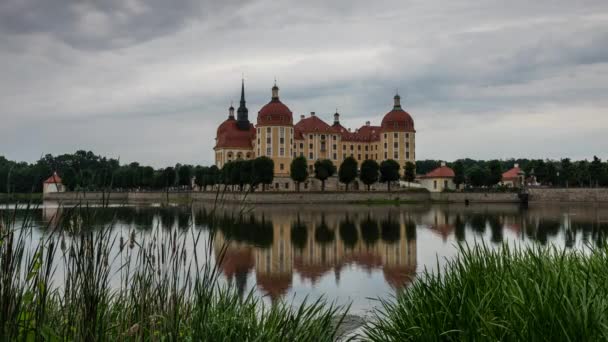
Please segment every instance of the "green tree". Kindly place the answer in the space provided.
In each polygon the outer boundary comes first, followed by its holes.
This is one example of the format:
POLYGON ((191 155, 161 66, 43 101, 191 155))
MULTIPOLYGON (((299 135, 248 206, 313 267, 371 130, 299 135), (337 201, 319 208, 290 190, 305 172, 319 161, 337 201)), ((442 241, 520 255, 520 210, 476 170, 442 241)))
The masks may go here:
POLYGON ((322 160, 317 160, 314 165, 314 169, 315 177, 321 181, 322 185, 322 191, 325 191, 325 181, 330 177, 334 175, 336 170, 334 164, 328 159, 324 159, 322 160))
POLYGON ((571 182, 575 182, 575 170, 574 166, 569 158, 565 158, 561 160, 560 175, 560 180, 563 185, 567 188, 568 188, 571 183, 571 182))
POLYGON ((253 183, 252 181, 253 186, 257 186, 258 184, 262 184, 262 190, 265 191, 266 185, 271 184, 274 178, 274 164, 273 160, 264 156, 256 158, 253 162, 253 183))
POLYGON ((472 186, 477 187, 483 186, 486 182, 489 173, 487 169, 476 165, 471 168, 468 172, 468 177, 469 181, 472 186))
POLYGON ((377 162, 373 160, 368 159, 363 162, 361 166, 360 179, 367 187, 369 192, 371 185, 378 181, 379 173, 379 166, 377 162))
POLYGON ((192 167, 191 165, 180 165, 178 169, 178 182, 179 186, 187 189, 191 189, 191 181, 193 172, 192 167))
POLYGON ((200 191, 206 191, 207 182, 208 178, 207 175, 209 172, 209 167, 197 166, 194 170, 195 184, 199 187, 200 191))
POLYGON ((407 182, 414 182, 416 175, 416 166, 413 162, 407 161, 404 167, 404 180, 407 182))
POLYGON ((240 177, 240 182, 241 192, 242 190, 243 185, 249 185, 250 192, 254 190, 252 185, 253 181, 253 161, 251 160, 243 160, 242 162, 241 160, 240 177))
POLYGON ((290 177, 296 184, 297 193, 300 191, 300 183, 305 181, 308 177, 308 172, 307 161, 304 156, 298 156, 292 160, 290 167, 290 177))
POLYGON ((357 166, 358 166, 357 162, 354 158, 349 156, 341 163, 338 173, 339 181, 345 184, 345 190, 348 191, 348 187, 350 183, 351 183, 356 179, 357 175, 357 166))
POLYGON ((220 175, 221 173, 219 169, 216 165, 212 165, 209 169, 207 174, 205 184, 212 187, 220 183, 220 175))
POLYGON ((454 163, 453 168, 455 174, 454 181, 454 182, 458 188, 465 182, 465 174, 464 165, 462 161, 458 160, 454 163))
POLYGON ((174 168, 172 167, 166 167, 163 172, 163 175, 164 185, 167 190, 175 185, 176 179, 176 173, 174 168))
POLYGON ((391 183, 399 180, 399 172, 400 166, 396 161, 392 159, 382 161, 379 167, 380 175, 380 182, 387 183, 387 188, 389 192, 391 189, 391 183))
POLYGON ((589 162, 589 167, 588 167, 591 186, 595 186, 596 187, 598 186, 600 181, 603 177, 604 168, 601 159, 594 155, 593 160, 590 164, 589 162))
POLYGON ((488 163, 488 171, 486 185, 490 186, 494 186, 499 183, 502 179, 502 172, 503 174, 502 167, 500 161, 496 160, 493 160, 488 163))

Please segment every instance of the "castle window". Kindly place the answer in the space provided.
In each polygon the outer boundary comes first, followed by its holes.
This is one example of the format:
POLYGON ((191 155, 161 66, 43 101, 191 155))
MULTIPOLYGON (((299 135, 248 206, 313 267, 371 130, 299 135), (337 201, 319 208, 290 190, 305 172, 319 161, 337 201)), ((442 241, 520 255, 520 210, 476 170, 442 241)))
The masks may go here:
POLYGON ((387 134, 385 133, 384 135, 384 139, 387 139, 387 134))
POLYGON ((394 142, 394 148, 398 148, 398 142, 394 142))
POLYGON ((313 144, 311 144, 313 143, 309 144, 309 149, 313 149, 313 144))
POLYGON ((285 142, 283 137, 281 137, 280 140, 280 144, 284 144, 285 142))
POLYGON ((343 149, 344 152, 346 149, 346 145, 342 145, 343 149))
POLYGON ((333 144, 333 150, 336 150, 337 149, 337 145, 335 144, 333 144))
POLYGON ((437 189, 437 181, 435 180, 434 179, 433 184, 434 189, 437 189))
POLYGON ((387 152, 384 152, 384 159, 388 159, 387 152))
POLYGON ((278 166, 280 166, 280 170, 284 170, 284 164, 282 163, 278 166))
POLYGON ((385 141, 384 146, 385 150, 387 148, 387 144, 385 141))
POLYGON ((284 156, 285 154, 285 149, 286 148, 282 147, 280 149, 280 156, 284 156))
POLYGON ((321 135, 321 139, 324 140, 325 139, 325 135, 321 135))
POLYGON ((335 153, 333 153, 333 159, 336 160, 337 160, 337 154, 335 153))
POLYGON ((360 162, 361 158, 361 154, 358 154, 357 157, 357 158, 360 162))
POLYGON ((300 143, 300 149, 303 149, 304 148, 304 144, 302 143, 300 143))
POLYGON ((266 152, 266 154, 267 156, 271 156, 271 147, 267 147, 266 152))
POLYGON ((257 133, 259 136, 260 132, 260 128, 257 128, 257 133))
POLYGON ((335 142, 337 139, 336 135, 333 135, 332 138, 335 142))
POLYGON ((448 188, 448 181, 446 180, 444 180, 444 188, 448 188))
POLYGON ((269 134, 271 133, 271 127, 267 127, 266 131, 268 135, 269 134))
POLYGON ((394 133, 394 139, 398 139, 398 133, 394 133))
POLYGON ((410 153, 408 152, 406 152, 406 159, 409 159, 410 157, 410 153))
POLYGON ((369 157, 368 154, 365 154, 365 158, 366 160, 370 158, 369 157))
POLYGON ((353 151, 354 149, 354 147, 351 143, 350 148, 350 150, 353 151))
POLYGON ((409 148, 409 142, 406 142, 406 148, 409 148))
POLYGON ((309 135, 309 139, 313 140, 311 139, 313 139, 313 135, 311 135, 313 134, 309 135))
MULTIPOLYGON (((285 183, 285 189, 289 189, 289 183, 285 183)), ((282 240, 281 242, 283 242, 282 240)))
POLYGON ((358 151, 361 151, 361 145, 358 145, 357 148, 358 151))
POLYGON ((368 151, 368 147, 369 148, 366 144, 365 149, 365 151, 368 151))
POLYGON ((269 135, 266 140, 266 143, 269 144, 271 143, 271 138, 269 135))
POLYGON ((271 116, 267 116, 267 121, 271 121, 271 116))
POLYGON ((409 138, 409 133, 406 133, 405 136, 407 138, 409 138))
POLYGON ((311 151, 309 154, 309 159, 312 160, 313 158, 313 154, 311 151))
POLYGON ((394 159, 398 159, 398 151, 394 151, 394 159))

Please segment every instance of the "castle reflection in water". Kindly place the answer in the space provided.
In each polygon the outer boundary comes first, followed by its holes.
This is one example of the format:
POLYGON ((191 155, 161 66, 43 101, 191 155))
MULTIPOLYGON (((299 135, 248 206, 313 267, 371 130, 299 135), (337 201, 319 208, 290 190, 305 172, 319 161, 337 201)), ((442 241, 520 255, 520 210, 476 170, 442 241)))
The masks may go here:
MULTIPOLYGON (((146 235, 152 227, 184 230, 217 228, 213 248, 216 259, 225 251, 221 267, 226 278, 242 292, 246 291, 248 278, 253 275, 259 290, 273 300, 285 295, 295 283, 304 283, 313 287, 325 280, 338 285, 344 273, 353 271, 360 275, 381 274, 382 281, 394 290, 404 288, 415 279, 417 270, 434 265, 442 251, 455 250, 455 242, 479 240, 492 244, 499 244, 506 240, 515 240, 527 243, 552 244, 565 248, 579 248, 589 244, 603 247, 608 233, 608 208, 593 206, 541 206, 523 209, 513 205, 462 206, 454 205, 411 205, 398 207, 378 206, 265 206, 261 205, 237 215, 242 208, 225 208, 212 212, 208 206, 152 207, 148 206, 108 208, 96 215, 95 220, 100 227, 107 227, 109 222, 125 231, 135 229, 146 235)), ((58 211, 52 206, 45 206, 40 212, 40 219, 50 225, 57 223, 58 211)))

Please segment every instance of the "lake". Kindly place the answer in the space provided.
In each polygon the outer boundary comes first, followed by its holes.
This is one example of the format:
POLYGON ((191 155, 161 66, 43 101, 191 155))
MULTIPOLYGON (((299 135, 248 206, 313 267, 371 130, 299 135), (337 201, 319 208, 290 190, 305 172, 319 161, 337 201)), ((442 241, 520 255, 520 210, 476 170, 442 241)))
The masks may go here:
MULTIPOLYGON (((406 288, 424 269, 435 270, 457 254, 458 243, 484 243, 496 249, 506 242, 511 246, 553 245, 561 249, 586 249, 604 244, 608 231, 608 207, 593 205, 534 205, 526 209, 515 205, 421 205, 392 206, 339 205, 333 206, 288 206, 222 207, 215 210, 219 229, 212 243, 211 258, 217 258, 225 246, 225 254, 221 265, 222 279, 243 293, 252 290, 267 303, 283 299, 299 303, 306 298, 313 300, 320 297, 339 304, 352 304, 350 313, 362 315, 378 305, 378 298, 389 299, 398 291, 406 288)), ((93 229, 109 229, 119 239, 128 240, 131 235, 138 241, 150 239, 155 231, 178 232, 200 237, 203 242, 210 238, 209 225, 213 209, 211 205, 194 204, 168 206, 154 205, 112 206, 108 208, 95 208, 93 229)), ((36 241, 47 234, 71 208, 45 203, 38 208, 29 211, 36 226, 31 240, 36 241)), ((186 249, 201 248, 207 244, 187 244, 186 249)), ((12 213, 10 206, 3 206, 1 212, 12 213)), ((17 211, 22 217, 26 211, 17 211)))

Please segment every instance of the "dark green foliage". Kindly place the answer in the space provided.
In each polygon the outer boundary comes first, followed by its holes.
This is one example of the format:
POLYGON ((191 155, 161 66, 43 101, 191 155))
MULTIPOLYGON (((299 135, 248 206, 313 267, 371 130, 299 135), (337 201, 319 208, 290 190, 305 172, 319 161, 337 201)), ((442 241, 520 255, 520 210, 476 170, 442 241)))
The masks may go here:
POLYGON ((452 167, 454 171, 455 175, 454 180, 453 180, 457 187, 461 186, 460 185, 465 183, 465 176, 464 165, 462 161, 459 160, 454 163, 452 167))
POLYGON ((469 183, 474 187, 478 187, 482 186, 486 184, 489 177, 489 172, 484 166, 484 168, 477 166, 472 167, 468 172, 467 178, 469 179, 469 183))
POLYGON ((395 301, 384 301, 383 306, 367 326, 364 333, 370 341, 475 341, 479 340, 498 341, 602 341, 608 339, 608 285, 608 275, 605 271, 608 260, 608 251, 604 249, 597 250, 589 254, 575 251, 565 252, 547 248, 515 249, 506 246, 496 249, 478 245, 474 247, 461 247, 458 257, 450 261, 438 272, 424 271, 407 291, 401 291, 395 301))
POLYGON ((405 165, 404 170, 404 180, 407 182, 412 182, 415 180, 416 174, 416 165, 413 163, 408 161, 405 165))
POLYGON ((370 186, 378 181, 379 173, 379 166, 377 162, 373 160, 365 160, 361 166, 360 179, 363 183, 367 185, 368 191, 370 190, 370 186))
POLYGON ((273 160, 267 157, 264 156, 256 158, 253 162, 252 185, 255 187, 260 184, 262 184, 262 189, 265 190, 265 185, 272 184, 274 177, 274 164, 273 160))
POLYGON ((291 231, 291 240, 293 245, 298 249, 302 250, 306 247, 308 236, 308 230, 306 226, 300 219, 298 214, 297 221, 292 224, 291 231))
POLYGON ((296 188, 299 193, 300 190, 300 183, 305 181, 308 177, 308 172, 307 161, 304 156, 298 156, 292 160, 290 167, 290 178, 296 182, 296 188))
MULTIPOLYGON (((250 185, 252 184, 253 176, 253 160, 242 160, 244 161, 240 161, 241 166, 240 168, 239 183, 242 191, 244 185, 250 185)), ((253 187, 250 186, 250 189, 253 190, 253 187)))
POLYGON ((396 161, 392 159, 388 159, 381 162, 379 167, 380 175, 380 182, 387 183, 388 191, 390 191, 391 187, 391 183, 399 180, 399 172, 400 166, 396 161))
POLYGON ((502 167, 499 160, 493 160, 488 163, 488 172, 485 185, 490 186, 494 186, 498 184, 501 180, 503 171, 502 172, 502 167))
POLYGON ((340 182, 345 184, 345 190, 348 191, 348 187, 350 183, 351 183, 356 179, 357 175, 357 169, 358 165, 356 160, 352 157, 349 156, 342 162, 339 168, 338 175, 340 182))
POLYGON ((321 181, 322 185, 322 191, 326 190, 325 189, 325 181, 330 177, 334 175, 336 171, 334 164, 328 159, 321 160, 317 160, 314 165, 314 169, 315 177, 321 181))
POLYGON ((339 229, 340 237, 346 247, 352 248, 355 246, 358 240, 358 234, 357 229, 355 223, 348 219, 340 223, 339 229))
POLYGON ((316 241, 321 244, 327 244, 335 240, 335 234, 333 230, 329 229, 323 217, 320 224, 316 227, 315 232, 315 241, 316 241))
POLYGON ((188 188, 186 189, 191 189, 191 180, 193 176, 193 167, 190 165, 179 165, 178 167, 177 165, 178 179, 178 185, 181 187, 188 188))
POLYGON ((378 226, 377 222, 368 215, 368 217, 360 222, 362 240, 366 242, 367 245, 371 246, 375 244, 378 240, 380 235, 379 233, 378 226))

